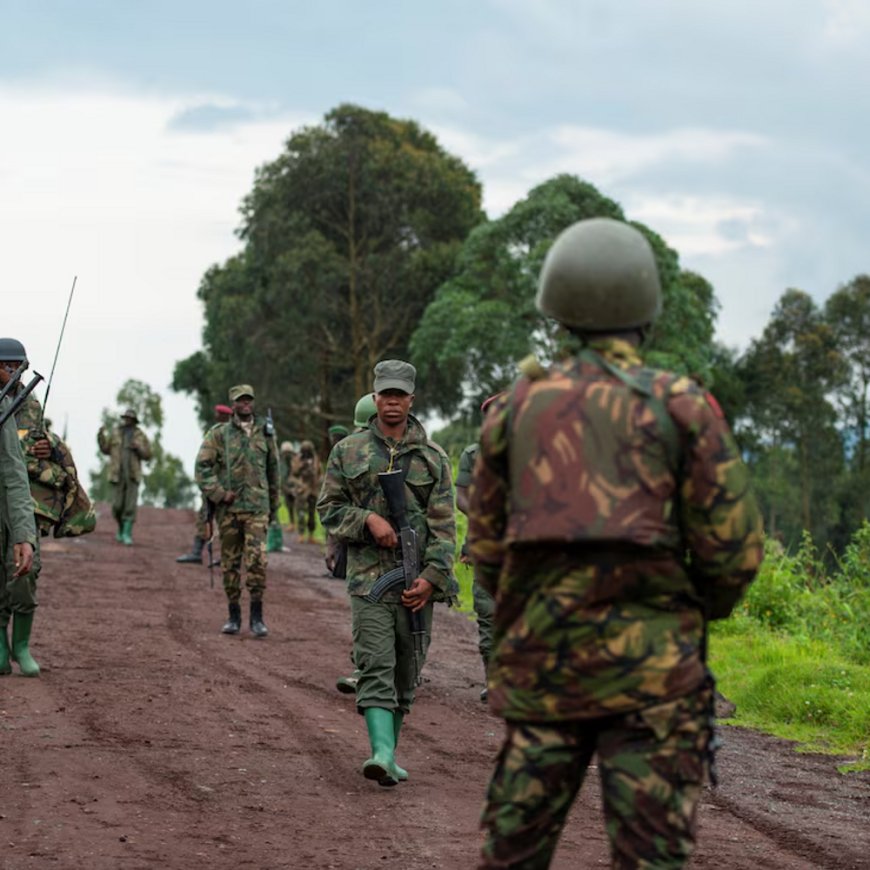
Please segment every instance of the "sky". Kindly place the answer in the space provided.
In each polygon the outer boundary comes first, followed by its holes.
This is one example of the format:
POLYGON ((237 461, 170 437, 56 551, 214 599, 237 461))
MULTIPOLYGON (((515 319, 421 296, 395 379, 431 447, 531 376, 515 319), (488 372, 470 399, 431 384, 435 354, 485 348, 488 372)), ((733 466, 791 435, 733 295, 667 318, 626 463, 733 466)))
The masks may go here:
MULTIPOLYGON (((838 287, 870 269, 870 4, 860 0, 504 0, 432 0, 426 4, 392 0, 247 0, 151 0, 132 4, 108 0, 0 0, 0 294, 4 316, 0 333, 24 341, 34 370, 49 375, 73 278, 77 284, 46 410, 57 431, 66 433, 82 475, 96 465, 96 433, 104 407, 115 410, 115 393, 129 377, 144 381, 164 398, 164 446, 191 467, 201 436, 192 400, 169 389, 175 363, 201 348, 202 307, 195 294, 204 271, 238 251, 239 204, 252 187, 256 168, 278 157, 289 135, 345 101, 418 121, 479 175, 488 217, 499 217, 534 186, 559 173, 576 174, 621 204, 628 218, 646 223, 679 252, 682 266, 710 279, 721 302, 717 338, 738 349, 760 335, 779 297, 788 287, 803 289, 821 303, 838 287)), ((239 382, 256 381, 256 373, 239 371, 239 382)))

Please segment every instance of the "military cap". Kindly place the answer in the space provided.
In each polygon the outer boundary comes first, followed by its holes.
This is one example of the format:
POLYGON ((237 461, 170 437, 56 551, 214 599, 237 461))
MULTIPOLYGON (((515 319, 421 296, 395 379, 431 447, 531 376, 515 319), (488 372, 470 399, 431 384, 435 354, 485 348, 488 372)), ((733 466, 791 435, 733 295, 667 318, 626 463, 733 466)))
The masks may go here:
POLYGON ((294 453, 295 449, 293 445, 290 441, 283 441, 280 446, 280 453, 285 454, 294 453))
POLYGON ((414 394, 416 371, 414 366, 402 360, 383 360, 374 366, 374 389, 376 393, 391 389, 397 389, 409 394, 414 394))
POLYGON ((223 414, 232 415, 233 411, 231 407, 227 405, 223 404, 218 404, 214 406, 214 412, 218 414, 223 414))
POLYGON ((254 399, 255 395, 254 390, 252 386, 247 384, 233 385, 229 390, 229 399, 232 403, 243 396, 248 396, 254 399))
POLYGON ((339 424, 332 424, 328 429, 328 434, 333 435, 340 435, 345 436, 349 434, 349 430, 346 426, 339 424))
POLYGON ((137 423, 139 422, 137 414, 135 410, 131 408, 127 408, 121 415, 122 419, 131 419, 137 423))

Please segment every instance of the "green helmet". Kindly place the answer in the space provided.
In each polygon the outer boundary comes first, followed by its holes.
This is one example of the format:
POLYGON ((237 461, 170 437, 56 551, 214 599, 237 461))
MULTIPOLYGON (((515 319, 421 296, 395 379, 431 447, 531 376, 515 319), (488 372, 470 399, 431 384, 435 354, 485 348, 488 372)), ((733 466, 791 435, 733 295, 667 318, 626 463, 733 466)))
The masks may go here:
POLYGON ((655 319, 661 309, 661 292, 656 262, 649 242, 638 230, 622 222, 606 218, 594 218, 577 222, 562 232, 550 248, 541 271, 535 305, 544 314, 580 331, 599 332, 626 330, 647 325, 655 319))
POLYGON ((25 349, 22 343, 15 338, 0 338, 0 360, 7 361, 15 361, 27 363, 27 357, 25 349))
POLYGON ((356 404, 354 414, 354 426, 360 428, 368 428, 369 420, 376 413, 376 409, 373 394, 369 392, 363 395, 356 404))

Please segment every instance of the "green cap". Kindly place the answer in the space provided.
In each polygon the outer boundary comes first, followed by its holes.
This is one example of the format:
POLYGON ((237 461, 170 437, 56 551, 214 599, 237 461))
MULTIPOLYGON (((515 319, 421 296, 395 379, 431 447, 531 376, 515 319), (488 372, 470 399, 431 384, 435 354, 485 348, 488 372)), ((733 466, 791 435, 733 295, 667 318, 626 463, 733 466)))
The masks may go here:
POLYGON ((346 426, 339 424, 332 424, 328 429, 328 434, 333 435, 338 435, 345 436, 349 434, 349 431, 346 426))
POLYGON ((376 364, 374 368, 374 389, 376 393, 391 389, 397 389, 409 394, 414 394, 416 371, 415 367, 409 363, 399 360, 385 360, 376 364))
POLYGON ((243 396, 247 396, 254 398, 255 394, 252 386, 247 384, 233 385, 229 390, 229 399, 232 403, 243 396))
POLYGON ((132 419, 133 422, 138 422, 138 417, 136 412, 133 408, 128 408, 121 414, 122 419, 132 419))

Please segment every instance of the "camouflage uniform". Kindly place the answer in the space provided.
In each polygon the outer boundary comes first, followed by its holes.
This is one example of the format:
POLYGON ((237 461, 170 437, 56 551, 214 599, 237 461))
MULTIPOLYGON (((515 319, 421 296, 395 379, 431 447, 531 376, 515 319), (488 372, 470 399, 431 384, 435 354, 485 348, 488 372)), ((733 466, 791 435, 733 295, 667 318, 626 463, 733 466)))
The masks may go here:
POLYGON ((312 441, 303 441, 300 447, 300 452, 293 457, 291 474, 298 517, 298 530, 300 534, 307 529, 311 540, 316 527, 316 504, 321 482, 322 473, 321 462, 314 449, 312 441))
POLYGON ((295 454, 289 442, 285 442, 281 446, 281 462, 280 469, 281 491, 288 511, 289 523, 291 530, 296 527, 296 501, 295 482, 293 478, 293 462, 295 454))
POLYGON ((399 442, 384 437, 374 417, 369 429, 351 434, 338 443, 330 454, 317 507, 323 526, 340 541, 347 542, 347 586, 352 605, 353 659, 360 673, 357 689, 357 707, 360 712, 371 706, 407 713, 413 703, 415 691, 414 661, 406 608, 401 604, 401 590, 388 590, 378 604, 365 601, 377 578, 397 566, 397 552, 377 546, 365 527, 366 517, 371 512, 387 517, 386 502, 377 477, 379 472, 407 467, 405 482, 409 519, 418 536, 420 575, 434 587, 432 598, 424 610, 427 648, 430 637, 433 601, 450 601, 455 593, 452 569, 455 529, 449 459, 434 442, 429 441, 420 422, 409 415, 405 437, 399 442))
POLYGON ((612 338, 590 342, 576 357, 535 378, 522 377, 486 416, 472 485, 469 542, 479 581, 496 596, 495 628, 489 674, 489 696, 493 711, 507 719, 507 734, 490 787, 482 821, 488 832, 481 868, 547 868, 565 818, 593 753, 598 754, 607 823, 616 867, 682 867, 694 843, 695 811, 709 755, 711 688, 702 654, 706 612, 711 619, 727 616, 758 568, 762 553, 760 519, 737 448, 715 401, 688 378, 644 367, 631 343, 612 338))
MULTIPOLYGON (((475 580, 472 586, 473 604, 478 624, 479 650, 486 671, 492 647, 493 618, 495 605, 492 595, 475 580)), ((469 488, 472 481, 472 472, 479 449, 479 444, 475 442, 465 448, 460 456, 455 484, 456 488, 469 488)), ((463 555, 467 555, 467 540, 463 545, 462 551, 463 555)))
POLYGON ((135 522, 138 503, 138 491, 142 476, 141 462, 151 459, 151 447, 148 439, 143 430, 132 422, 116 426, 109 433, 104 427, 98 431, 98 444, 102 453, 110 457, 108 478, 112 488, 112 515, 118 523, 135 522))
POLYGON ((263 421, 252 420, 250 436, 237 415, 229 422, 216 424, 206 434, 196 459, 196 481, 204 496, 216 504, 216 518, 221 545, 221 564, 224 588, 230 604, 238 604, 241 596, 241 568, 243 559, 246 571, 246 585, 252 602, 261 602, 266 585, 266 539, 268 523, 276 516, 278 505, 278 462, 272 439, 265 434, 263 421), (230 506, 222 501, 227 491, 236 492, 236 500, 230 506))
MULTIPOLYGON (((29 624, 36 602, 28 600, 30 592, 26 577, 14 578, 13 544, 28 543, 34 548, 34 572, 38 573, 36 549, 37 537, 34 519, 33 501, 31 497, 26 468, 12 420, 8 420, 0 431, 0 594, 0 662, 0 674, 10 673, 7 629, 15 598, 16 623, 22 616, 29 624)), ((8 400, 4 400, 0 408, 8 408, 8 400)), ((13 627, 13 645, 17 630, 13 627)))

